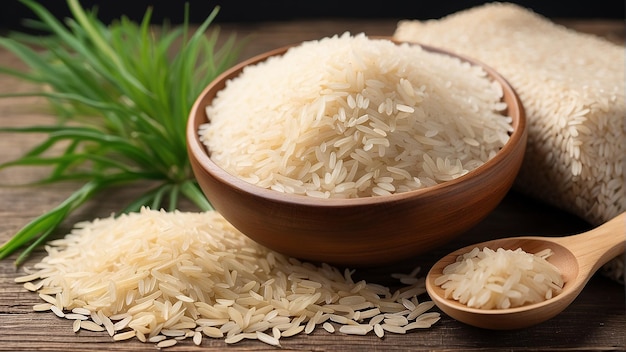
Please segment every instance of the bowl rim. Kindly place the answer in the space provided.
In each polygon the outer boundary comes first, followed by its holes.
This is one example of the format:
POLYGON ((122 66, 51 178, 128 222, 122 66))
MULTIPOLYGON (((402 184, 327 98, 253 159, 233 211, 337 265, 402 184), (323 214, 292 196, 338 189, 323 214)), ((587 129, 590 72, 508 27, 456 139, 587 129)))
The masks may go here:
POLYGON ((508 116, 513 117, 512 125, 513 129, 508 140, 495 156, 478 167, 455 179, 443 182, 436 185, 414 190, 382 196, 372 196, 352 198, 320 198, 303 195, 284 193, 255 185, 229 173, 211 160, 207 147, 199 140, 198 127, 209 120, 204 114, 204 122, 199 118, 206 108, 205 97, 208 92, 218 86, 224 87, 227 81, 239 75, 244 67, 263 61, 273 56, 281 55, 292 47, 298 46, 301 42, 287 45, 267 51, 244 60, 221 73, 203 89, 196 99, 189 113, 187 125, 187 141, 190 157, 194 157, 204 170, 220 180, 241 192, 250 193, 274 202, 308 206, 325 207, 346 207, 350 206, 380 204, 400 202, 420 196, 435 192, 452 192, 469 179, 477 177, 499 166, 504 159, 508 158, 521 142, 525 149, 527 134, 527 121, 524 107, 516 91, 506 78, 490 66, 479 60, 442 48, 409 41, 400 41, 384 36, 370 36, 368 38, 389 40, 397 44, 417 45, 428 51, 458 58, 463 61, 482 67, 493 80, 498 82, 503 91, 503 97, 508 92, 511 97, 511 102, 507 104, 508 116), (517 111, 517 117, 512 116, 511 111, 517 111))

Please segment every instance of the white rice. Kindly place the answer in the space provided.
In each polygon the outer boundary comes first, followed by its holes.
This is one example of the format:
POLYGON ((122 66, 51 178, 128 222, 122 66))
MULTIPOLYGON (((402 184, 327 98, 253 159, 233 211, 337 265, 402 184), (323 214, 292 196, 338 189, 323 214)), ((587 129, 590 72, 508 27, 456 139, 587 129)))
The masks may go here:
MULTIPOLYGON (((625 51, 623 46, 593 35, 578 32, 556 24, 544 17, 518 5, 494 2, 458 12, 439 19, 423 21, 405 20, 399 22, 393 37, 397 40, 436 45, 480 60, 493 67, 508 80, 519 95, 526 111, 528 124, 528 143, 525 158, 515 184, 516 189, 579 216, 594 225, 599 225, 626 211, 626 152, 625 51)), ((626 254, 608 263, 604 269, 605 274, 623 283, 626 254)))
POLYGON ((239 76, 229 81, 206 110, 210 122, 200 127, 199 134, 215 162, 229 172, 251 183, 280 192, 328 198, 350 198, 393 194, 430 186, 463 176, 493 157, 508 140, 512 129, 510 117, 502 115, 506 107, 502 100, 502 88, 490 79, 482 68, 445 55, 429 52, 416 45, 396 44, 386 39, 371 39, 362 34, 354 35, 345 34, 302 43, 281 56, 272 57, 263 62, 246 67, 239 76))
POLYGON ((444 268, 443 275, 437 278, 434 283, 444 289, 446 298, 455 300, 472 308, 487 309, 503 309, 517 307, 540 302, 547 300, 557 295, 562 291, 563 281, 560 270, 546 260, 552 253, 549 249, 535 254, 528 253, 520 249, 513 250, 500 248, 495 250, 487 248, 480 249, 476 247, 471 251, 457 257, 457 261, 444 268))
POLYGON ((424 278, 418 279, 416 270, 408 274, 393 274, 416 279, 411 284, 393 292, 382 286, 352 279, 352 270, 343 271, 325 264, 314 266, 269 250, 255 243, 233 227, 217 212, 193 213, 154 211, 145 208, 138 212, 76 224, 72 232, 62 239, 50 241, 46 247, 48 255, 24 276, 14 280, 34 290, 47 302, 33 306, 34 311, 51 311, 58 316, 73 321, 72 331, 86 330, 107 333, 116 341, 136 338, 140 341, 154 343, 160 348, 170 347, 188 338, 196 345, 200 345, 203 338, 222 339, 228 345, 247 339, 254 339, 273 346, 280 346, 280 339, 302 333, 311 333, 319 325, 330 334, 336 330, 348 334, 363 334, 372 331, 375 324, 393 314, 399 331, 403 325, 425 320, 429 327, 439 319, 439 312, 425 312, 432 307, 431 301, 419 301, 417 296, 425 294, 424 278))

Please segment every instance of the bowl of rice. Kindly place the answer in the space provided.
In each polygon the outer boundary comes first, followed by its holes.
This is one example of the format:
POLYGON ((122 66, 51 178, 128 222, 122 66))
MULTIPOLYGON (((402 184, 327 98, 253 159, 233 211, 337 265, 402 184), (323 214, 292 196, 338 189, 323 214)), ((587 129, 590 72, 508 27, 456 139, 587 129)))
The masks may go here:
POLYGON ((246 60, 226 71, 204 89, 191 110, 186 131, 189 156, 197 181, 210 202, 231 224, 253 240, 273 250, 301 259, 340 265, 367 266, 389 263, 421 254, 449 242, 480 222, 497 206, 511 187, 520 167, 525 152, 527 131, 523 106, 514 90, 501 75, 480 62, 432 47, 357 34, 346 33, 276 49, 246 60))

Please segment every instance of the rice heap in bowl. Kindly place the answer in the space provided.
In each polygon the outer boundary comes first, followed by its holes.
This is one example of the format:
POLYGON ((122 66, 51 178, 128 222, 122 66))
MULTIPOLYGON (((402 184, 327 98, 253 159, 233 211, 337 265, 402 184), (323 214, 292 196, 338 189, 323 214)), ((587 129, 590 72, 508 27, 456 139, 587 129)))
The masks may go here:
POLYGON ((250 183, 281 192, 325 198, 350 198, 385 195, 423 188, 460 177, 481 165, 495 155, 508 140, 512 130, 511 119, 507 115, 501 87, 490 79, 482 68, 457 58, 427 50, 417 45, 346 34, 303 43, 289 49, 286 53, 246 67, 239 76, 229 81, 206 109, 209 122, 199 128, 200 137, 210 152, 212 160, 227 171, 250 183))

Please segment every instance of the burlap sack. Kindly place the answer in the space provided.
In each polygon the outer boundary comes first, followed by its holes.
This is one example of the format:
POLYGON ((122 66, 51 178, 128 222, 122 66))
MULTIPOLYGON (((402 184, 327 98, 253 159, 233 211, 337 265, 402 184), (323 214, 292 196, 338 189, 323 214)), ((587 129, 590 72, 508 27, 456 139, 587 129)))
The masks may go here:
MULTIPOLYGON (((529 132, 527 153, 515 186, 520 191, 577 215, 594 225, 598 225, 626 211, 625 180, 626 151, 625 58, 624 47, 595 36, 568 29, 530 10, 511 3, 489 3, 452 14, 440 19, 422 21, 407 19, 398 23, 394 39, 441 47, 482 61, 503 74, 519 94, 527 113, 529 132)), ((604 273, 624 283, 624 256, 613 260, 603 268, 604 273)), ((626 228, 621 235, 626 236, 626 228)))

